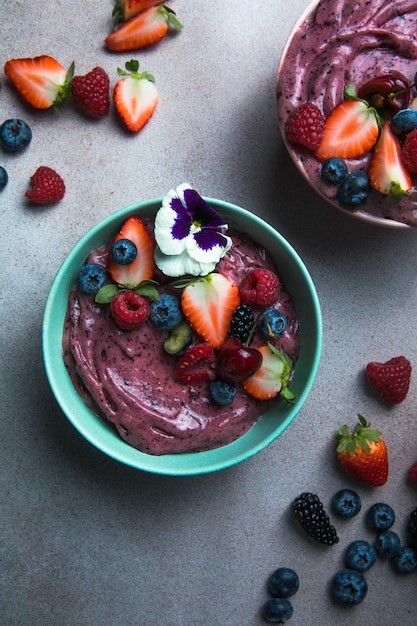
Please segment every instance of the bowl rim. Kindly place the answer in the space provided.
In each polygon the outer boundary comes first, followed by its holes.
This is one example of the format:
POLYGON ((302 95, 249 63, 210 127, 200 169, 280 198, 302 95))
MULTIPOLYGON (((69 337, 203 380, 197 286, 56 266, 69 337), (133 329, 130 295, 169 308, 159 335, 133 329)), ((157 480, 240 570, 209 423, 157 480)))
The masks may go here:
POLYGON ((269 409, 249 431, 230 444, 207 451, 156 456, 140 452, 122 440, 113 428, 87 407, 73 386, 63 361, 62 352, 57 350, 56 341, 61 338, 65 315, 61 313, 66 306, 69 292, 79 270, 80 262, 75 264, 74 259, 82 258, 81 264, 92 249, 105 243, 112 235, 105 234, 109 229, 113 235, 118 227, 129 215, 153 216, 161 204, 163 198, 156 198, 135 204, 112 213, 99 222, 82 236, 70 251, 59 268, 52 282, 45 305, 42 326, 42 354, 45 371, 52 392, 62 412, 83 437, 92 445, 111 458, 126 465, 150 473, 177 476, 204 474, 224 469, 240 463, 261 451, 276 439, 293 421, 305 402, 315 379, 320 362, 322 346, 322 318, 318 296, 311 277, 300 256, 281 234, 264 220, 248 210, 233 204, 207 197, 203 198, 229 219, 230 214, 250 221, 272 241, 278 240, 282 249, 294 264, 310 301, 311 310, 308 323, 312 325, 314 337, 310 346, 301 344, 300 359, 304 349, 310 360, 308 371, 294 407, 287 411, 287 415, 273 431, 260 438, 256 444, 248 447, 244 445, 253 431, 273 409, 269 409), (182 457, 182 464, 178 465, 178 457, 182 457), (57 307, 62 311, 57 314, 57 307), (65 294, 63 299, 63 285, 65 294))

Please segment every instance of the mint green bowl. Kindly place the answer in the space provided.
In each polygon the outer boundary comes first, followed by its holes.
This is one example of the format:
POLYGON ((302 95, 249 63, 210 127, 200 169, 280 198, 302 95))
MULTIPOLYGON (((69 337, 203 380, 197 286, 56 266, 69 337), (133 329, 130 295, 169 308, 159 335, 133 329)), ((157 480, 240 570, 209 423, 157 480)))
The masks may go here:
POLYGON ((319 364, 322 344, 322 322, 318 297, 311 278, 303 262, 288 242, 268 224, 248 211, 234 205, 214 199, 205 198, 226 220, 230 226, 247 233, 270 251, 276 263, 280 276, 293 298, 298 312, 301 332, 301 348, 291 387, 296 395, 295 404, 289 404, 280 398, 247 433, 231 444, 210 451, 156 456, 143 453, 126 444, 112 428, 88 409, 75 390, 64 365, 61 342, 68 295, 89 252, 110 240, 126 218, 134 214, 143 217, 154 217, 163 199, 155 199, 128 207, 109 216, 87 233, 73 248, 59 269, 51 287, 47 300, 44 314, 42 335, 44 364, 51 389, 62 411, 81 435, 97 448, 114 459, 127 465, 151 473, 180 476, 202 474, 217 471, 237 464, 255 455, 275 440, 293 421, 302 407, 313 384, 319 364))

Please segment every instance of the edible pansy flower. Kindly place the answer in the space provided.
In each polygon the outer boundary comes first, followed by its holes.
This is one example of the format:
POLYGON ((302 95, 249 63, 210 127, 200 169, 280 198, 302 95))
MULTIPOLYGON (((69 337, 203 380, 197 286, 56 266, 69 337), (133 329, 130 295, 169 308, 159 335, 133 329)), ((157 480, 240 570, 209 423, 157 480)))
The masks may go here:
POLYGON ((225 235, 223 231, 228 228, 222 217, 189 185, 184 183, 168 193, 164 199, 155 219, 155 237, 157 245, 155 252, 155 262, 158 267, 165 275, 175 277, 186 275, 203 276, 213 271, 220 260, 230 248, 232 244, 231 238, 225 235))

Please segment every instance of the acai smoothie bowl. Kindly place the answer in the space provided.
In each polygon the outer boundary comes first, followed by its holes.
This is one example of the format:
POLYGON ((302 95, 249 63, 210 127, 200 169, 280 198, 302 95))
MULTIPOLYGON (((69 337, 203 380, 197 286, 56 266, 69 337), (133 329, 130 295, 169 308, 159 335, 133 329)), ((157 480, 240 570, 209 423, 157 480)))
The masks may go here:
POLYGON ((90 443, 117 461, 145 471, 171 475, 205 474, 237 464, 262 450, 286 429, 302 408, 316 376, 321 353, 322 327, 318 297, 309 273, 297 253, 275 229, 245 209, 201 195, 188 184, 181 184, 162 198, 140 203, 112 214, 83 237, 65 259, 54 280, 46 304, 43 326, 43 357, 50 386, 64 414, 90 443))
POLYGON ((413 0, 315 0, 308 5, 291 32, 280 61, 277 80, 277 106, 279 123, 284 142, 296 166, 307 181, 326 201, 347 215, 378 226, 400 229, 417 227, 417 3, 413 0))

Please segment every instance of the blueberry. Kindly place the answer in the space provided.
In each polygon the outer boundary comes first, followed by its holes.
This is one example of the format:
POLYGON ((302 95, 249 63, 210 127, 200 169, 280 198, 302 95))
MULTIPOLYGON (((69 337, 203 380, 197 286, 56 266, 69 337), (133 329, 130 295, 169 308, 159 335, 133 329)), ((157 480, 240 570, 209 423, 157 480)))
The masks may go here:
POLYGON ((322 165, 321 172, 321 177, 326 181, 333 184, 337 184, 343 182, 346 178, 348 174, 348 168, 346 162, 342 159, 338 157, 333 157, 324 161, 322 165))
POLYGON ((218 404, 223 406, 231 403, 234 399, 236 395, 237 391, 237 385, 231 382, 227 382, 220 379, 216 379, 210 383, 210 394, 213 400, 218 404))
POLYGON ((368 511, 366 517, 367 525, 370 530, 379 532, 390 529, 393 525, 395 520, 395 514, 391 506, 387 504, 383 503, 374 503, 368 511))
POLYGON ((110 250, 110 254, 115 263, 122 265, 127 265, 131 263, 136 259, 137 255, 137 248, 135 244, 130 239, 123 238, 114 242, 110 250))
POLYGON ((400 134, 407 133, 417 128, 417 109, 408 108, 406 109, 402 109, 396 113, 393 117, 391 121, 391 126, 393 130, 396 134, 400 134))
POLYGON ((261 333, 266 337, 272 339, 279 337, 283 334, 286 328, 287 324, 287 320, 285 316, 280 312, 277 309, 271 308, 264 311, 259 318, 258 323, 258 327, 261 333))
POLYGON ((401 546, 400 538, 396 533, 391 530, 387 530, 380 533, 375 543, 375 547, 377 552, 379 556, 383 556, 392 557, 397 555, 401 546))
POLYGON ((8 175, 6 170, 1 166, 0 167, 0 191, 2 191, 5 187, 7 185, 8 179, 8 175))
POLYGON ((31 129, 27 123, 20 119, 9 119, 0 124, 0 144, 7 152, 19 152, 25 149, 29 144, 32 138, 32 133, 31 129))
POLYGON ((183 315, 179 298, 170 294, 161 294, 159 300, 151 303, 150 310, 150 318, 154 325, 162 329, 173 329, 183 319, 183 315))
POLYGON ((263 607, 262 612, 263 617, 270 623, 283 624, 289 620, 292 616, 293 612, 293 607, 290 601, 286 599, 279 598, 275 598, 266 602, 263 607))
POLYGON ((80 271, 78 277, 78 284, 81 291, 87 294, 92 295, 96 294, 105 283, 107 279, 107 274, 106 270, 103 266, 93 263, 88 263, 83 266, 80 271))
POLYGON ((341 206, 346 209, 353 210, 366 202, 370 187, 369 178, 367 174, 364 170, 355 170, 349 174, 345 180, 338 189, 336 197, 341 206))
POLYGON ((299 578, 296 572, 292 569, 286 567, 282 567, 275 570, 271 575, 268 582, 268 590, 273 597, 283 598, 287 598, 295 594, 299 588, 299 578))
POLYGON ((391 561, 393 568, 399 573, 411 573, 417 570, 417 555, 413 548, 409 547, 400 547, 399 551, 396 556, 393 557, 391 561))
POLYGON ((366 580, 362 573, 351 569, 346 568, 337 572, 334 576, 331 582, 331 591, 334 599, 338 602, 344 605, 356 605, 363 601, 367 593, 368 587, 366 580))
POLYGON ((340 516, 350 518, 356 515, 360 511, 361 507, 361 500, 359 495, 354 491, 350 489, 342 489, 335 493, 331 502, 334 511, 340 516))
POLYGON ((374 565, 376 560, 376 553, 374 547, 368 542, 364 540, 356 540, 351 543, 346 550, 345 561, 347 567, 360 572, 366 571, 374 565))

